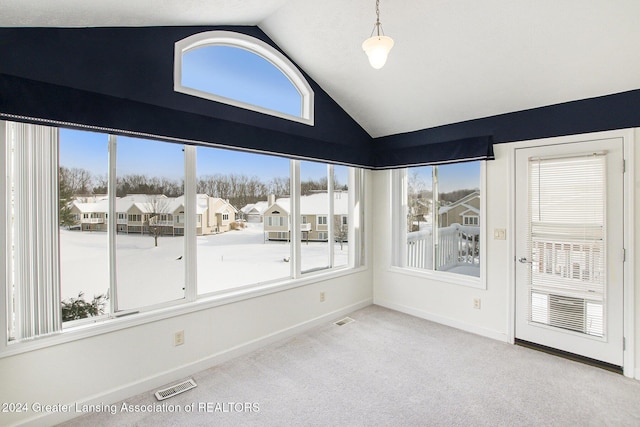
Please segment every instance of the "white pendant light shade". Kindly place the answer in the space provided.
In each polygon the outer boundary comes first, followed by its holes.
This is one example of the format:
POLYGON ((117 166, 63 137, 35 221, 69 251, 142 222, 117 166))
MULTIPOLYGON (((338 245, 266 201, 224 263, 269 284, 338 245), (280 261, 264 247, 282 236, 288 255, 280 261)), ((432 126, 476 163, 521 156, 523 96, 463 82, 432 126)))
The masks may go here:
POLYGON ((363 50, 366 52, 371 66, 375 69, 380 69, 385 65, 388 55, 394 44, 392 37, 376 35, 365 40, 362 45, 363 50))

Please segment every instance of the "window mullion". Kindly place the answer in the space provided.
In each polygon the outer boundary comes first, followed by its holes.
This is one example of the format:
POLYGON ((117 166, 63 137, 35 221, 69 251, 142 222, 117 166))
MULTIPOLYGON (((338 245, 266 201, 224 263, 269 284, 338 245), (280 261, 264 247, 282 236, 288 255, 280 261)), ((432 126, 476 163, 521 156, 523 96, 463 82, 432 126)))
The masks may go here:
POLYGON ((355 255, 353 268, 365 265, 367 259, 366 244, 366 206, 366 185, 365 181, 366 177, 366 173, 364 169, 351 168, 354 176, 353 182, 355 191, 349 196, 353 198, 351 205, 354 212, 353 218, 359 221, 353 224, 354 232, 355 236, 354 241, 354 253, 355 255))
POLYGON ((408 171, 405 167, 404 169, 397 169, 392 171, 392 180, 391 184, 392 188, 392 209, 393 227, 398 230, 398 236, 394 241, 395 247, 393 252, 396 254, 394 258, 394 264, 403 267, 407 267, 407 234, 409 230, 407 222, 409 213, 408 208, 408 171))
POLYGON ((360 251, 359 239, 357 231, 359 228, 360 216, 356 217, 356 213, 360 212, 356 208, 356 202, 360 207, 360 196, 361 198, 359 183, 356 177, 356 172, 355 168, 349 168, 348 173, 348 209, 347 213, 348 217, 348 266, 352 268, 359 264, 359 260, 361 256, 360 251))
POLYGON ((438 171, 438 166, 433 166, 432 169, 432 267, 434 271, 439 269, 439 265, 438 260, 440 255, 439 238, 439 230, 440 226, 439 221, 439 204, 438 171))
POLYGON ((197 219, 196 204, 197 181, 196 172, 196 147, 184 145, 184 169, 185 179, 184 183, 185 211, 185 225, 184 236, 186 268, 185 269, 185 295, 186 301, 195 301, 197 298, 197 255, 196 232, 196 217, 197 219))
POLYGON ((300 161, 296 160, 290 160, 290 215, 290 246, 291 244, 292 275, 293 279, 301 277, 301 241, 300 208, 300 161))
POLYGON ((327 185, 328 201, 327 230, 327 234, 329 257, 329 268, 334 268, 334 245, 333 243, 334 237, 334 169, 333 165, 329 164, 327 166, 327 185))
POLYGON ((116 244, 116 234, 117 229, 116 220, 116 202, 117 180, 116 170, 117 148, 117 135, 108 135, 108 206, 109 215, 107 228, 108 232, 109 276, 109 297, 110 311, 111 315, 115 315, 118 310, 117 285, 116 244))

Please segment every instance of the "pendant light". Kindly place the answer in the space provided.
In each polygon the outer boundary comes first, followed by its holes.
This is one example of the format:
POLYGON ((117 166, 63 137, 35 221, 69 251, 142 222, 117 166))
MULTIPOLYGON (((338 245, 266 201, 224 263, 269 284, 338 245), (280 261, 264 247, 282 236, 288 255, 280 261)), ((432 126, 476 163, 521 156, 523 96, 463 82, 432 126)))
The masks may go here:
POLYGON ((366 52, 371 66, 375 69, 380 69, 385 65, 389 52, 394 44, 393 39, 384 35, 379 17, 380 16, 379 5, 379 0, 376 0, 376 11, 377 19, 371 34, 371 37, 365 40, 362 45, 363 50, 366 52), (373 35, 375 31, 376 35, 373 35))

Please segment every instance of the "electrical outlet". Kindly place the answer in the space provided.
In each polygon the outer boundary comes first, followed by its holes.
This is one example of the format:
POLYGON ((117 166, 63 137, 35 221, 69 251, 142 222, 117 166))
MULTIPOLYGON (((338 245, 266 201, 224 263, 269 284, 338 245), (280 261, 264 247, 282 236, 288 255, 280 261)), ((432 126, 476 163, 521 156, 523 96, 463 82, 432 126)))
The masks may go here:
POLYGON ((479 298, 474 298, 473 303, 473 308, 476 309, 481 309, 481 299, 479 298))
POLYGON ((184 335, 184 331, 183 330, 176 332, 174 335, 174 346, 179 346, 184 344, 185 340, 184 335))
POLYGON ((324 292, 320 292, 320 297, 319 295, 320 302, 324 302, 325 300, 325 292, 323 291, 324 292))

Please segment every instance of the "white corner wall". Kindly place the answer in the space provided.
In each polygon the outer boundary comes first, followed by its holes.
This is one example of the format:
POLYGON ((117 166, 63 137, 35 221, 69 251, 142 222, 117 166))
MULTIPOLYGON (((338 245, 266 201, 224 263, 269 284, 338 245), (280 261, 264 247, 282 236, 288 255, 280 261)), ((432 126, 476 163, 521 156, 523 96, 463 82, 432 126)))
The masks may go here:
MULTIPOLYGON (((486 271, 487 289, 479 289, 418 277, 390 269, 392 252, 390 176, 390 171, 378 171, 374 173, 373 184, 375 189, 374 206, 373 266, 374 270, 374 303, 383 306, 464 330, 507 342, 513 340, 512 295, 513 258, 511 233, 513 222, 511 218, 511 185, 508 181, 511 173, 509 156, 513 146, 498 143, 494 146, 495 160, 486 163, 486 271), (494 240, 494 232, 497 228, 507 230, 506 240, 494 240), (473 309, 474 298, 481 298, 481 310, 473 309)), ((635 212, 632 222, 634 228, 635 246, 627 249, 629 261, 640 267, 640 149, 635 148, 634 159, 628 159, 627 171, 631 167, 636 178, 633 193, 635 212)), ((636 353, 631 360, 635 361, 631 375, 640 380, 640 281, 637 270, 631 269, 636 271, 633 278, 634 298, 630 306, 635 306, 635 332, 627 340, 627 345, 632 345, 636 353)), ((636 129, 635 140, 640 142, 640 130, 636 129)))
MULTIPOLYGON (((161 386, 278 340, 294 335, 319 324, 329 322, 372 303, 372 268, 363 271, 313 283, 295 288, 120 330, 24 353, 0 359, 0 402, 27 403, 30 410, 32 404, 110 404, 161 386), (173 334, 184 329, 185 344, 176 348, 173 344, 173 334), (319 292, 325 292, 326 300, 320 303, 319 292)), ((52 425, 83 414, 37 413, 31 410, 25 413, 0 413, 0 425, 52 425)), ((371 193, 368 189, 365 201, 366 210, 365 223, 371 236, 371 193)), ((371 253, 371 241, 366 244, 366 251, 371 253)), ((372 188, 367 177, 367 188, 372 188)))
MULTIPOLYGON (((487 290, 422 278, 390 269, 391 264, 392 242, 390 195, 390 171, 376 171, 373 178, 373 185, 375 189, 374 208, 376 215, 374 219, 374 303, 383 306, 447 325, 503 341, 508 341, 508 272, 506 266, 509 240, 499 240, 487 239, 487 290), (481 310, 473 308, 474 298, 481 298, 481 310)), ((486 173, 486 203, 487 209, 486 220, 487 230, 498 228, 508 229, 508 193, 505 178, 508 174, 508 163, 502 154, 500 145, 495 145, 496 160, 487 162, 486 173)))

